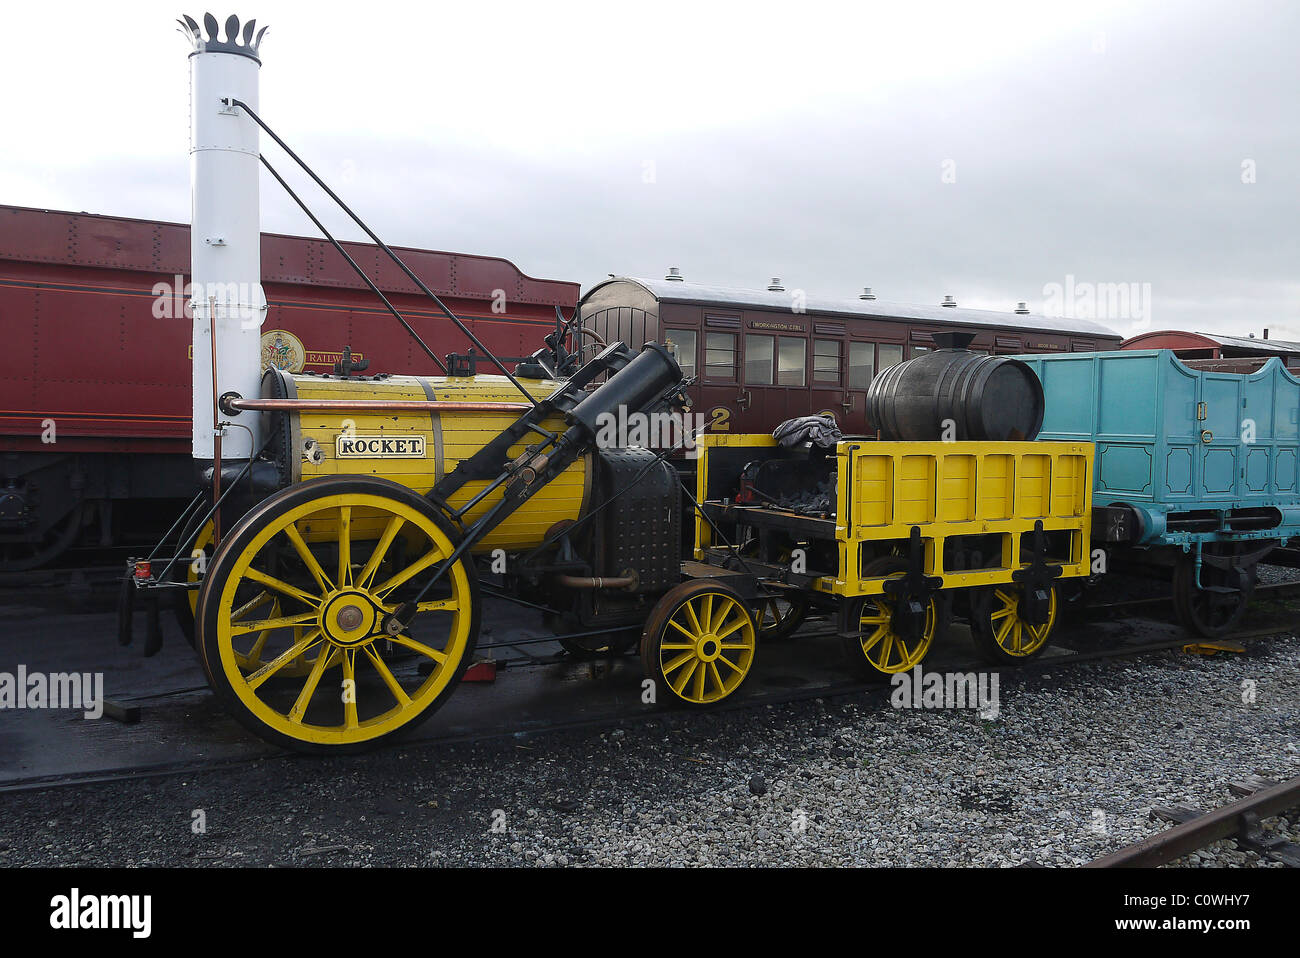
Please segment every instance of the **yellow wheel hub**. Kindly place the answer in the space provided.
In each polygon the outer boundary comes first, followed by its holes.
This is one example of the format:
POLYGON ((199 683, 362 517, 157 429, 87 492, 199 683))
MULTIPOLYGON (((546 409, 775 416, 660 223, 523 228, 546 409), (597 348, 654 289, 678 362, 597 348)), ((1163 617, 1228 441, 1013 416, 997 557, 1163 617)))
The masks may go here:
POLYGON ((993 608, 989 616, 992 626, 994 642, 1010 656, 1025 657, 1033 655, 1045 644, 1057 618, 1057 595, 1055 589, 1049 589, 1049 611, 1047 621, 1036 626, 1025 621, 1020 612, 1020 592, 996 587, 993 597, 993 608))
POLYGON ((336 746, 359 744, 395 731, 424 713, 456 678, 470 646, 474 613, 470 579, 464 563, 458 560, 440 579, 434 597, 417 605, 420 614, 409 631, 391 637, 382 630, 385 618, 403 600, 396 594, 421 573, 430 574, 455 548, 439 524, 419 508, 384 494, 328 494, 279 509, 264 506, 232 532, 210 570, 200 610, 205 635, 200 644, 211 677, 225 685, 244 715, 272 732, 300 742, 336 746), (337 666, 336 679, 325 678, 337 666))

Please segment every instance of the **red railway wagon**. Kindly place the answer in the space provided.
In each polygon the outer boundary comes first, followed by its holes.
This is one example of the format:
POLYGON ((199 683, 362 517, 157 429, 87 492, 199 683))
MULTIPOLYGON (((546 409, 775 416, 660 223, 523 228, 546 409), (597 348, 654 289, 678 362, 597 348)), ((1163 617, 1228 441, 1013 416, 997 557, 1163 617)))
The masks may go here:
MULTIPOLYGON (((168 500, 189 500, 195 484, 191 455, 191 319, 184 311, 183 288, 190 270, 188 225, 0 205, 0 321, 5 347, 0 353, 0 572, 33 568, 50 562, 73 545, 108 546, 158 535, 178 510, 168 500)), ((347 345, 374 372, 436 374, 440 371, 326 240, 278 234, 262 235, 262 282, 270 306, 262 335, 264 365, 329 373, 347 345)), ((578 283, 531 278, 502 258, 400 248, 399 254, 495 354, 516 358, 531 354, 556 323, 556 307, 571 313, 578 301, 578 283)), ((345 242, 344 246, 437 355, 467 351, 464 337, 374 245, 345 242)))
POLYGON ((766 290, 737 289, 686 282, 673 270, 662 280, 613 277, 591 288, 579 304, 583 323, 608 341, 620 340, 636 347, 647 341, 670 342, 685 373, 698 378, 691 392, 695 409, 707 416, 710 431, 765 433, 787 418, 829 411, 846 433, 872 434, 875 427, 866 420, 865 397, 873 377, 888 366, 934 348, 933 333, 965 330, 975 335, 972 351, 1005 354, 1119 349, 1120 335, 1094 321, 1033 315, 1021 304, 1015 312, 968 309, 953 305, 925 306, 881 302, 867 290, 857 300, 813 297, 774 281, 766 290))

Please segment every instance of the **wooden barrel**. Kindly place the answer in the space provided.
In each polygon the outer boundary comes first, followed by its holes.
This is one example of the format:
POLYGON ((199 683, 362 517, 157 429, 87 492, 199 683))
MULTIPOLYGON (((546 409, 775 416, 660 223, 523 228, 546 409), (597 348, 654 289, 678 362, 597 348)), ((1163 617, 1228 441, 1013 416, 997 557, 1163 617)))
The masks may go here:
POLYGON ((866 399, 867 418, 885 441, 934 441, 938 440, 983 441, 1032 440, 1037 436, 1043 421, 1044 395, 1041 383, 1031 368, 1017 359, 975 353, 962 348, 944 348, 889 367, 873 380, 866 399))

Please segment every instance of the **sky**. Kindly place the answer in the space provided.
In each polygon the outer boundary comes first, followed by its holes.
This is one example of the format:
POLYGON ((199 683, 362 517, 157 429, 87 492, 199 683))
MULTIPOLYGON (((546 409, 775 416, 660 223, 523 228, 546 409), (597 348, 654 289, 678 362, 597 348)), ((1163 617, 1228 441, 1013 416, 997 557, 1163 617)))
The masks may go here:
MULTIPOLYGON (((6 101, 0 155, 0 203, 178 221, 189 220, 187 41, 175 30, 177 15, 234 14, 271 26, 262 44, 261 115, 391 244, 504 256, 530 275, 594 284, 609 274, 660 277, 673 265, 691 282, 761 289, 774 277, 811 295, 852 297, 870 285, 882 300, 1011 310, 1021 300, 1038 312, 1095 319, 1124 334, 1172 328, 1300 340, 1300 105, 1300 4, 1289 2, 1132 2, 686 3, 416 3, 243 1, 234 9, 142 2, 23 4, 7 9, 0 58, 6 101)), ((262 229, 314 236, 312 225, 263 172, 262 229)), ((289 177, 342 239, 364 238, 298 177, 289 177)))

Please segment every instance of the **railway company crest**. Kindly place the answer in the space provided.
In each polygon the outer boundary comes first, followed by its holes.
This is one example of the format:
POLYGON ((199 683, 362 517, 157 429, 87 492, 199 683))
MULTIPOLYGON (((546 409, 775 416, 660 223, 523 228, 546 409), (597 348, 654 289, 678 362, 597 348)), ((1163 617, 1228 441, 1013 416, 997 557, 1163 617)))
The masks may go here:
POLYGON ((293 373, 302 372, 306 362, 306 353, 302 341, 292 333, 280 328, 263 333, 261 340, 263 371, 272 368, 293 373))

